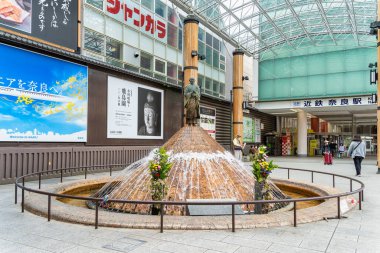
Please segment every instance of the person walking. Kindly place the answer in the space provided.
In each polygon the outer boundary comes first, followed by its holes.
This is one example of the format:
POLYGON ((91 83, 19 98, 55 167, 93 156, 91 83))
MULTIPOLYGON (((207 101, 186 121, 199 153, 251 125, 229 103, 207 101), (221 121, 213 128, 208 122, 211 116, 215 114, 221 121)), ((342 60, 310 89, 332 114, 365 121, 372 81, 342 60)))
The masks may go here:
POLYGON ((343 158, 343 155, 345 151, 345 146, 341 143, 339 147, 339 158, 343 158))
POLYGON ((324 142, 324 146, 322 148, 322 153, 324 157, 324 165, 332 165, 332 158, 331 149, 328 141, 326 139, 324 142))
POLYGON ((366 147, 365 142, 362 141, 360 137, 361 136, 354 136, 354 137, 349 147, 347 154, 347 156, 353 158, 354 163, 356 171, 356 176, 361 176, 361 164, 366 155, 366 147))
POLYGON ((237 159, 241 161, 242 159, 242 152, 246 144, 245 143, 241 144, 243 143, 240 141, 241 137, 240 135, 236 135, 237 136, 233 139, 234 151, 236 160, 237 159))

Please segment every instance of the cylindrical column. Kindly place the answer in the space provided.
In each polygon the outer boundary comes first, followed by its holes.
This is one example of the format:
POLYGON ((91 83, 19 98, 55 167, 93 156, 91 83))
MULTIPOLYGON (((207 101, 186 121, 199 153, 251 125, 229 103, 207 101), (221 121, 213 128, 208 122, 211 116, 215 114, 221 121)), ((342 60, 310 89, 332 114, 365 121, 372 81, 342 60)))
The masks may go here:
POLYGON ((243 100, 243 63, 244 51, 241 49, 236 49, 233 53, 233 133, 235 138, 238 134, 243 138, 243 112, 242 108, 243 100))
MULTIPOLYGON (((377 165, 378 169, 377 174, 380 174, 380 101, 379 97, 380 93, 380 85, 378 81, 377 88, 377 97, 378 95, 377 102, 377 165)), ((378 40, 377 49, 377 64, 380 66, 380 45, 379 47, 380 37, 380 29, 378 29, 377 40, 378 40)), ((380 21, 380 0, 378 0, 378 4, 377 8, 378 16, 377 20, 380 21)), ((378 66, 378 70, 380 69, 378 66)))
POLYGON ((297 115, 297 130, 298 128, 297 137, 297 155, 300 156, 307 156, 307 113, 304 111, 300 110, 297 115))
POLYGON ((184 55, 183 53, 184 61, 184 76, 183 89, 189 84, 189 78, 194 78, 197 85, 198 73, 198 32, 199 20, 195 16, 190 14, 184 20, 184 55))

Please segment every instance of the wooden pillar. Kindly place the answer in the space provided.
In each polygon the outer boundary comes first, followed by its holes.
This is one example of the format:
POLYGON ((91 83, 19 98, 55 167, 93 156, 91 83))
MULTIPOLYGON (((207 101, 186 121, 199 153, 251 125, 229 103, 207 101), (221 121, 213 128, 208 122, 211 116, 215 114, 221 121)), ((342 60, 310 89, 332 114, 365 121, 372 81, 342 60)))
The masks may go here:
MULTIPOLYGON (((380 98, 380 79, 377 84, 377 165, 378 169, 377 174, 380 174, 380 98)), ((379 44, 380 40, 380 27, 377 32, 377 62, 378 70, 377 69, 378 73, 380 69, 380 48, 379 44)), ((377 21, 380 21, 380 0, 378 0, 377 12, 378 16, 377 21)), ((379 75, 379 74, 380 73, 376 74, 379 75)))
MULTIPOLYGON (((194 15, 190 14, 184 20, 184 48, 183 52, 184 62, 184 71, 183 90, 185 90, 186 86, 189 85, 189 78, 195 78, 195 84, 198 85, 198 36, 199 20, 194 15), (192 55, 192 53, 197 55, 192 55)), ((183 125, 186 125, 186 112, 184 107, 183 110, 183 125)))
POLYGON ((243 110, 242 106, 243 102, 243 63, 244 51, 241 49, 236 49, 233 53, 233 139, 237 135, 243 136, 243 110))
POLYGON ((184 72, 183 89, 189 84, 189 78, 194 78, 197 85, 198 75, 198 34, 199 20, 195 16, 190 14, 184 20, 184 55, 183 53, 184 61, 184 72), (192 52, 197 55, 195 56, 192 55, 192 52))

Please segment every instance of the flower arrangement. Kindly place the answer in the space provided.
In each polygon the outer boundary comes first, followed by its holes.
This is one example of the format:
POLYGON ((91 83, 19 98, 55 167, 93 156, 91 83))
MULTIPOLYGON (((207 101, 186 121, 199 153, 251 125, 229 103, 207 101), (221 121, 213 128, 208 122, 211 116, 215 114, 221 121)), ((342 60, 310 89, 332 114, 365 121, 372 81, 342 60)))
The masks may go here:
MULTIPOLYGON (((150 185, 152 200, 158 201, 162 200, 167 193, 167 187, 165 181, 172 166, 172 163, 170 162, 170 158, 165 149, 162 147, 154 151, 154 155, 153 159, 149 163, 149 168, 151 176, 151 185, 150 185)), ((153 205, 152 209, 152 213, 159 208, 153 205)))
POLYGON ((273 164, 273 161, 268 162, 268 157, 266 153, 266 147, 264 146, 259 146, 259 147, 254 155, 253 160, 253 162, 252 166, 253 168, 252 172, 256 179, 259 183, 265 182, 274 169, 279 167, 277 165, 273 164))

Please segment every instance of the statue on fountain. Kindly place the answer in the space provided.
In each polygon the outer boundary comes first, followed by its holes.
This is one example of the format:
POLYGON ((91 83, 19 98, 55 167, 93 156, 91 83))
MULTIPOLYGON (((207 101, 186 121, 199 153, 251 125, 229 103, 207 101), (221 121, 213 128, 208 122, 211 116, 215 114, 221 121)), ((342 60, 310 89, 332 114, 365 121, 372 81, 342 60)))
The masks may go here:
POLYGON ((186 111, 186 123, 189 125, 193 125, 193 126, 197 125, 197 121, 200 117, 199 105, 200 103, 200 91, 199 86, 195 84, 195 79, 193 78, 189 78, 190 84, 185 88, 184 95, 184 104, 186 111))

